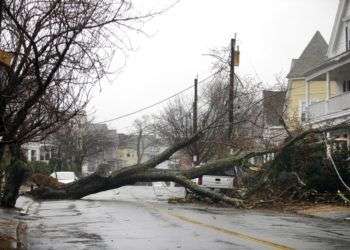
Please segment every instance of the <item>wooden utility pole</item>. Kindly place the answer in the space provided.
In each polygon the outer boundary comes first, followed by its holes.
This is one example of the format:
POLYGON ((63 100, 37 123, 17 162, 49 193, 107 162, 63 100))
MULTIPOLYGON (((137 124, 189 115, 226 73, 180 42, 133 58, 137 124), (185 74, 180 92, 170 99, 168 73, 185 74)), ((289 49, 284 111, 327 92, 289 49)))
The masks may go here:
POLYGON ((234 96, 234 80, 235 72, 234 74, 235 60, 235 53, 236 37, 232 39, 231 40, 230 60, 230 72, 229 87, 229 91, 228 110, 228 121, 227 140, 231 140, 230 139, 232 135, 233 127, 233 114, 234 106, 233 102, 234 96))
MULTIPOLYGON (((198 109, 197 111, 198 105, 198 80, 197 77, 194 81, 194 93, 193 112, 193 134, 196 134, 198 130, 198 109)), ((197 142, 194 143, 194 147, 193 164, 196 165, 197 165, 198 161, 198 156, 199 158, 198 151, 197 142)))
POLYGON ((198 101, 198 80, 197 77, 194 81, 194 94, 193 111, 193 134, 196 134, 197 132, 198 127, 197 123, 198 115, 197 111, 198 101))

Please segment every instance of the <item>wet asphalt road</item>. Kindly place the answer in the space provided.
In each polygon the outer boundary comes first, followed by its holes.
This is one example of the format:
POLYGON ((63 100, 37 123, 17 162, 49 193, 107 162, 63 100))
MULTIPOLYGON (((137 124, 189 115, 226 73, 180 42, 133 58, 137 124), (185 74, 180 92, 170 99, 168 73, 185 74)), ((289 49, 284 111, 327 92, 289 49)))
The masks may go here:
POLYGON ((28 245, 29 249, 161 249, 273 249, 350 249, 350 223, 304 217, 296 215, 239 210, 190 205, 175 205, 167 204, 166 199, 170 196, 183 196, 183 188, 159 188, 131 186, 90 196, 82 200, 72 201, 51 201, 36 203, 21 197, 18 204, 28 208, 29 215, 23 217, 28 224, 28 245))

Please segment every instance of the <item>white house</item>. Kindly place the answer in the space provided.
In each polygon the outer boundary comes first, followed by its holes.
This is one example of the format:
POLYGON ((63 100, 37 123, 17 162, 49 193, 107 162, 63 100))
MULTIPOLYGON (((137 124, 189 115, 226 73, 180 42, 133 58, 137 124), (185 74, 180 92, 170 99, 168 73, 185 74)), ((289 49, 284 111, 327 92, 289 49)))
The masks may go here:
MULTIPOLYGON (((305 73, 305 94, 307 106, 307 124, 316 127, 327 125, 335 125, 346 121, 350 121, 350 0, 339 0, 339 5, 330 40, 327 55, 327 59, 323 62, 305 73), (310 87, 313 81, 319 81, 325 81, 326 87, 326 99, 323 101, 315 103, 311 103, 310 96, 310 87), (336 96, 331 96, 331 89, 336 89, 336 96), (331 85, 336 84, 335 88, 331 85)), ((349 131, 343 131, 343 137, 349 141, 350 133, 349 131)))
POLYGON ((47 162, 47 164, 52 157, 52 145, 47 144, 43 143, 35 142, 31 142, 23 145, 23 150, 25 154, 28 161, 38 161, 47 162))

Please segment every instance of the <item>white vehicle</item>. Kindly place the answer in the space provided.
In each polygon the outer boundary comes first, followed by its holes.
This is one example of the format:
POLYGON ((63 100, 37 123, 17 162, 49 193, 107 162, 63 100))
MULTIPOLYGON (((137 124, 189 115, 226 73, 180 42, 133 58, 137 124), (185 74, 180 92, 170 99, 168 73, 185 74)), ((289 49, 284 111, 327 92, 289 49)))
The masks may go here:
POLYGON ((65 172, 55 172, 50 175, 51 177, 56 178, 60 183, 67 184, 76 181, 78 179, 74 172, 67 171, 65 172))
POLYGON ((202 186, 205 187, 219 189, 232 189, 233 187, 233 182, 234 178, 229 176, 219 176, 207 175, 203 175, 203 176, 196 179, 197 184, 202 186))
POLYGON ((163 182, 152 182, 152 186, 156 188, 162 188, 166 187, 166 184, 163 182))

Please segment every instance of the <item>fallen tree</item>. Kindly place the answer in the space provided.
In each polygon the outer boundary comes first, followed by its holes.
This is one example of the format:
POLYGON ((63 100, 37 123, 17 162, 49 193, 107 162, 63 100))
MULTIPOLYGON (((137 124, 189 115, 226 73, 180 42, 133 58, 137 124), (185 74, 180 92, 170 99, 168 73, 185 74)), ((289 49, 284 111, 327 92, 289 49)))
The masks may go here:
POLYGON ((88 195, 133 184, 137 182, 173 181, 200 195, 208 197, 216 201, 222 201, 237 206, 241 206, 242 202, 238 199, 230 198, 222 194, 219 194, 197 185, 190 180, 206 173, 212 173, 223 170, 228 169, 233 165, 238 164, 244 160, 247 156, 233 156, 230 158, 206 165, 202 167, 189 170, 167 170, 155 169, 156 166, 170 158, 177 151, 199 139, 202 133, 198 134, 186 140, 180 142, 166 150, 155 158, 144 163, 131 166, 115 171, 108 175, 106 171, 105 165, 101 165, 97 171, 93 174, 61 188, 45 187, 41 187, 30 192, 28 194, 37 199, 78 199, 88 195))
MULTIPOLYGON (((161 163, 169 159, 174 153, 196 141, 202 136, 201 132, 188 139, 179 142, 175 145, 169 148, 155 158, 144 163, 138 164, 114 171, 110 174, 105 170, 107 166, 101 165, 95 173, 89 176, 72 183, 59 188, 55 188, 46 186, 35 189, 27 194, 37 199, 79 199, 88 195, 140 182, 173 181, 183 186, 193 192, 201 196, 207 197, 213 200, 230 204, 239 207, 243 206, 243 200, 236 198, 232 198, 222 194, 214 192, 206 188, 201 187, 190 180, 206 174, 214 174, 232 168, 232 166, 249 166, 247 160, 253 157, 275 152, 276 155, 273 161, 267 163, 265 167, 267 170, 286 153, 289 148, 304 140, 307 136, 321 134, 327 132, 346 128, 350 128, 349 124, 342 124, 337 126, 315 129, 310 129, 290 138, 279 148, 265 151, 245 153, 236 152, 229 157, 211 162, 199 167, 186 170, 172 170, 156 169, 155 167, 161 163)), ((266 179, 261 176, 261 183, 256 183, 255 188, 261 187, 266 179)), ((262 174, 266 176, 271 173, 265 170, 262 174)))

